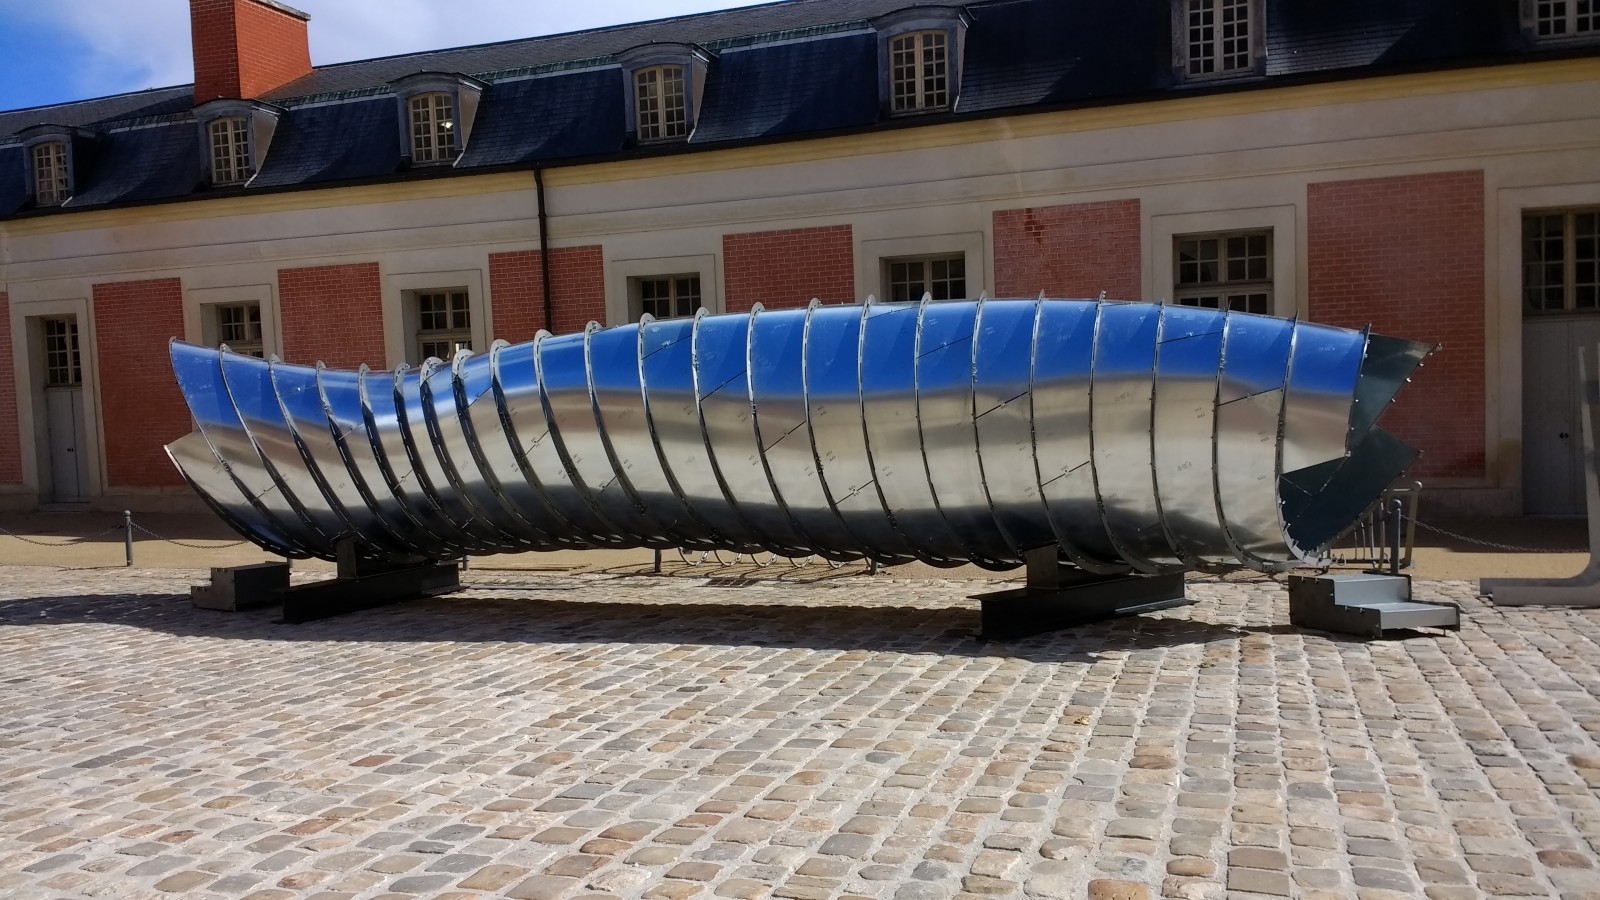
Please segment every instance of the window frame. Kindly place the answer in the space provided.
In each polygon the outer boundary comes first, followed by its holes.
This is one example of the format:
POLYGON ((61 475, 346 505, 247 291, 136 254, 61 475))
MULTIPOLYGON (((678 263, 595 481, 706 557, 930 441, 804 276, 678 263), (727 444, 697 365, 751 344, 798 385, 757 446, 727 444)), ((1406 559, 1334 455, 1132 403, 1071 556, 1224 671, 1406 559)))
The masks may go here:
MULTIPOLYGON (((1275 251, 1275 230, 1271 227, 1177 234, 1172 235, 1172 304, 1177 305, 1252 313, 1260 315, 1274 315, 1278 299, 1276 291, 1277 271, 1275 251), (1216 241, 1218 254, 1210 260, 1215 264, 1218 277, 1214 280, 1185 282, 1183 272, 1186 265, 1182 249, 1184 242, 1202 242, 1216 241), (1247 243, 1244 255, 1236 258, 1229 253, 1229 245, 1234 240, 1247 240, 1262 237, 1261 253, 1252 253, 1247 243), (1243 277, 1234 277, 1230 271, 1236 259, 1245 266, 1243 277), (1252 277, 1250 262, 1261 260, 1263 277, 1252 277), (1249 304, 1258 296, 1262 302, 1262 309, 1252 309, 1249 304), (1236 297, 1242 297, 1246 305, 1240 308, 1232 303, 1236 297), (1217 305, 1195 302, 1203 299, 1214 299, 1217 305)), ((1192 264, 1198 267, 1206 262, 1202 256, 1192 264)))
POLYGON ((698 270, 667 273, 629 276, 629 322, 639 322, 647 312, 656 320, 691 318, 701 309, 709 309, 706 304, 703 278, 698 270), (669 293, 663 297, 646 297, 646 285, 652 285, 666 283, 669 293), (660 315, 645 306, 653 303, 666 302, 673 311, 672 315, 660 315), (693 291, 680 291, 686 283, 693 281, 693 291), (693 303, 680 311, 679 303, 693 303))
POLYGON ((1523 31, 1529 40, 1538 45, 1554 45, 1589 42, 1600 40, 1600 0, 1523 0, 1520 7, 1523 31), (1569 30, 1561 34, 1541 34, 1541 28, 1547 20, 1541 7, 1564 3, 1566 11, 1561 17, 1562 24, 1569 30), (1586 2, 1590 5, 1588 13, 1579 13, 1578 8, 1579 2, 1586 2), (1588 18, 1588 29, 1576 30, 1582 18, 1588 18))
MULTIPOLYGON (((932 295, 932 302, 942 302, 969 299, 967 252, 960 250, 885 257, 879 259, 883 302, 920 302, 925 295, 932 295), (924 266, 923 271, 918 280, 921 290, 907 291, 904 297, 898 297, 896 289, 901 282, 895 279, 895 266, 924 266), (947 269, 945 277, 939 278, 934 275, 935 267, 941 263, 947 266, 953 262, 959 262, 961 269, 959 276, 950 276, 947 269), (952 290, 951 285, 959 278, 960 290, 952 290), (943 290, 933 290, 939 282, 945 285, 943 290)), ((912 284, 909 280, 902 283, 912 284)))
POLYGON ((35 206, 40 207, 55 207, 64 205, 72 196, 71 142, 65 139, 45 139, 32 144, 27 148, 30 186, 35 206), (45 175, 41 168, 40 153, 55 150, 51 164, 53 185, 48 197, 45 193, 45 175))
POLYGON ((448 364, 461 349, 476 352, 471 291, 464 286, 412 290, 408 292, 408 300, 415 323, 411 336, 411 349, 417 353, 417 365, 421 366, 428 358, 437 358, 448 364), (429 325, 428 318, 441 314, 444 318, 442 326, 429 325), (434 300, 442 300, 442 309, 428 309, 423 305, 434 300), (437 350, 442 345, 450 345, 442 356, 437 350))
POLYGON ((1600 314, 1600 205, 1553 209, 1528 209, 1523 211, 1520 222, 1520 246, 1519 279, 1522 315, 1532 317, 1600 314), (1531 219, 1546 220, 1559 218, 1561 222, 1560 244, 1562 248, 1560 284, 1553 286, 1542 280, 1536 288, 1529 285, 1529 272, 1537 265, 1549 273, 1550 261, 1530 262, 1528 227, 1531 219), (1560 291, 1561 307, 1555 308, 1544 305, 1534 309, 1529 302, 1529 290, 1549 291, 1553 288, 1560 291), (1594 294, 1590 306, 1578 306, 1578 294, 1586 287, 1594 294), (1585 239, 1591 243, 1589 258, 1579 258, 1578 244, 1585 239), (1579 233, 1581 219, 1588 219, 1589 234, 1579 233), (1592 281, 1580 281, 1581 270, 1586 264, 1589 268, 1588 276, 1592 281))
POLYGON ((422 91, 406 97, 407 125, 409 155, 414 165, 452 165, 463 152, 459 129, 459 105, 452 91, 422 91), (449 149, 439 149, 445 137, 449 139, 449 149), (419 112, 426 118, 425 122, 419 120, 419 112), (445 108, 441 117, 441 101, 445 108), (428 142, 425 149, 423 142, 424 138, 428 142))
POLYGON ((218 116, 207 121, 205 125, 207 141, 209 178, 211 185, 220 187, 245 185, 254 175, 255 171, 251 134, 251 123, 248 117, 236 116, 218 116), (219 136, 225 136, 226 147, 219 147, 219 136), (219 162, 225 160, 228 165, 219 168, 219 162))
POLYGON ((1173 66, 1181 82, 1202 84, 1261 75, 1265 61, 1265 0, 1173 0, 1172 18, 1173 66), (1207 6, 1213 17, 1210 27, 1215 31, 1210 41, 1212 58, 1220 62, 1232 54, 1226 53, 1225 44, 1230 39, 1221 35, 1225 24, 1222 19, 1227 9, 1235 6, 1244 10, 1247 31, 1244 50, 1247 57, 1244 65, 1232 67, 1219 67, 1209 72, 1190 72, 1194 62, 1193 50, 1195 43, 1191 41, 1191 19, 1197 5, 1207 6))
POLYGON ((944 111, 951 109, 951 33, 943 30, 918 30, 895 35, 888 40, 890 96, 890 109, 892 116, 944 111), (909 104, 902 104, 903 94, 900 87, 908 80, 901 77, 901 44, 910 41, 911 65, 909 104), (940 55, 935 61, 928 58, 929 45, 936 38, 940 55), (942 80, 942 85, 936 90, 930 88, 929 83, 936 79, 942 80), (928 70, 934 67, 940 71, 935 75, 928 70), (937 93, 937 103, 928 98, 937 93))
POLYGON ((40 317, 40 332, 42 359, 44 364, 42 383, 43 388, 80 387, 84 386, 83 367, 83 343, 82 330, 75 315, 48 315, 40 317), (60 335, 52 334, 52 326, 66 326, 60 335), (51 345, 58 336, 63 344, 59 349, 51 345), (59 355, 63 358, 61 364, 57 364, 53 359, 59 355), (65 371, 65 379, 58 378, 56 373, 65 371))
POLYGON ((266 357, 265 325, 262 304, 258 301, 239 301, 241 302, 210 304, 207 309, 218 347, 225 344, 235 353, 262 358, 266 357), (236 326, 243 326, 245 337, 229 340, 229 329, 236 326), (242 320, 237 322, 225 321, 225 316, 236 312, 242 313, 242 320), (251 319, 252 309, 255 315, 251 319))
POLYGON ((639 143, 656 143, 686 140, 690 133, 688 88, 690 77, 684 66, 670 63, 643 66, 632 71, 631 78, 634 109, 635 134, 639 143), (646 98, 643 91, 643 80, 650 75, 657 89, 653 100, 660 108, 646 111, 646 98), (674 107, 665 102, 672 96, 666 90, 670 75, 676 75, 678 104, 674 107), (645 118, 648 111, 655 118, 647 134, 645 118))

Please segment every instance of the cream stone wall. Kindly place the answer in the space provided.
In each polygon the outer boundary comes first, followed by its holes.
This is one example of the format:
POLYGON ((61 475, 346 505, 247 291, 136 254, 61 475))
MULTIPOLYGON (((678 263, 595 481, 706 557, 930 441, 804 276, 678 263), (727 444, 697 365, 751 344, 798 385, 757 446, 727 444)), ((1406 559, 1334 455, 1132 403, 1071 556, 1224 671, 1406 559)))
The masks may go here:
MULTIPOLYGON (((1172 293, 1172 234, 1246 227, 1274 228, 1277 314, 1306 314, 1306 186, 1317 182, 1472 169, 1486 173, 1484 296, 1461 299, 1483 307, 1487 327, 1488 477, 1429 486, 1483 492, 1490 505, 1512 506, 1521 483, 1520 214, 1526 208, 1600 203, 1600 60, 1581 60, 1398 77, 994 119, 768 146, 549 170, 546 174, 552 247, 603 245, 609 320, 626 320, 628 278, 660 271, 700 271, 708 308, 725 308, 722 237, 729 233, 848 224, 853 228, 857 295, 882 294, 879 260, 884 256, 951 250, 967 252, 969 294, 993 285, 993 212, 1029 206, 1135 199, 1142 205, 1144 297, 1163 299, 1172 293)), ((494 334, 488 254, 538 247, 536 196, 531 172, 83 212, 0 223, 0 290, 9 291, 14 332, 43 309, 82 308, 86 355, 94 328, 84 301, 94 283, 115 279, 177 277, 184 279, 186 339, 201 339, 199 304, 244 291, 264 298, 271 350, 281 331, 276 302, 277 269, 377 261, 384 276, 384 343, 391 365, 405 354, 401 296, 435 273, 470 287, 485 338, 494 334)), ((30 358, 19 340, 16 362, 25 474, 37 486, 30 358)), ((93 378, 85 404, 99 417, 93 378)))

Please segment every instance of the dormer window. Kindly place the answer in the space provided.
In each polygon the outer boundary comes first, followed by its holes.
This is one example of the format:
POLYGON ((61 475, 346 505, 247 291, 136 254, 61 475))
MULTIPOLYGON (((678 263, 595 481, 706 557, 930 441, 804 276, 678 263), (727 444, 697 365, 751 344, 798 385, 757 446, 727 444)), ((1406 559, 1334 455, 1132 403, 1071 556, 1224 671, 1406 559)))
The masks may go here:
POLYGON ((1180 50, 1180 69, 1188 79, 1205 79, 1255 73, 1261 32, 1259 0, 1179 0, 1180 12, 1177 39, 1180 50))
POLYGON ((1531 31, 1536 39, 1542 41, 1556 41, 1573 38, 1593 37, 1600 34, 1600 0, 1536 0, 1533 4, 1533 19, 1531 31))
POLYGON ((70 196, 70 172, 68 164, 68 147, 65 141, 48 141, 33 146, 31 151, 35 202, 37 206, 57 206, 65 202, 70 196))
POLYGON ((227 117, 213 120, 208 125, 211 167, 211 182, 215 185, 231 185, 242 184, 250 178, 253 173, 248 120, 237 117, 227 117))
POLYGON ((618 54, 626 87, 631 96, 626 109, 627 127, 639 144, 686 141, 693 133, 711 54, 697 45, 678 43, 651 43, 618 54))
POLYGON ((484 82, 458 73, 422 72, 391 82, 397 98, 401 147, 410 164, 417 166, 448 166, 454 163, 468 147, 482 92, 487 86, 484 82))
POLYGON ((664 65, 640 69, 634 73, 634 85, 638 139, 642 142, 670 140, 686 137, 688 133, 687 99, 683 66, 664 65))
POLYGON ((259 101, 222 99, 208 102, 196 108, 195 113, 199 123, 208 183, 214 187, 243 186, 260 170, 274 136, 282 109, 259 101))
POLYGON ((883 109, 891 116, 947 111, 955 107, 959 96, 962 49, 968 18, 960 7, 923 6, 907 8, 875 19, 872 23, 879 36, 879 94, 883 109))
POLYGON ((457 139, 455 110, 451 95, 443 92, 420 94, 409 99, 412 160, 418 164, 448 163, 459 155, 460 147, 457 139))
POLYGON ((898 36, 890 42, 890 74, 892 93, 892 108, 895 113, 943 109, 949 105, 949 80, 948 37, 944 32, 932 31, 898 36))

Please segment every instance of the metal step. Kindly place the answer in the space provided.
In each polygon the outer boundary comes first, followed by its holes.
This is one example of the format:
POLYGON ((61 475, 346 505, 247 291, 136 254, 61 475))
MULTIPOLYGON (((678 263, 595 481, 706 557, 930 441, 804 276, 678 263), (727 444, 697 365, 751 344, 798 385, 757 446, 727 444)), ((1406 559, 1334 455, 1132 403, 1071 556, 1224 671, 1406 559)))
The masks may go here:
POLYGON ((1379 638, 1387 631, 1421 628, 1459 629, 1460 609, 1454 604, 1413 602, 1410 598, 1410 581, 1407 576, 1366 575, 1290 576, 1288 580, 1291 623, 1299 627, 1379 638))

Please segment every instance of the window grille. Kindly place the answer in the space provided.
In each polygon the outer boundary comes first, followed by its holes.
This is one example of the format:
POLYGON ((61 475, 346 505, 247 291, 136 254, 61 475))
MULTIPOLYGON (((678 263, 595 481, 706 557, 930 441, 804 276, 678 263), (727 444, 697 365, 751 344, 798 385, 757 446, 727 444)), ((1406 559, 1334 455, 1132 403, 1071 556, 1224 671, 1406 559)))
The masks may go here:
POLYGON ((1268 230, 1194 236, 1175 237, 1175 301, 1183 305, 1270 315, 1273 311, 1272 233, 1268 230))
POLYGON ((1523 291, 1525 311, 1532 314, 1571 312, 1592 312, 1600 310, 1600 210, 1588 210, 1530 213, 1523 216, 1523 291))
POLYGON ((43 321, 46 376, 46 386, 51 387, 77 386, 82 384, 82 375, 77 323, 75 318, 51 318, 43 321))
POLYGON ((53 206, 63 204, 69 197, 69 183, 66 146, 64 142, 52 141, 35 145, 32 151, 34 173, 35 201, 38 206, 53 206))
POLYGON ((896 37, 890 43, 890 78, 892 90, 892 111, 898 113, 942 109, 949 105, 949 78, 948 37, 946 32, 916 32, 896 37))
POLYGON ((239 184, 247 181, 253 175, 249 136, 249 124, 246 119, 229 117, 212 121, 209 126, 212 183, 219 185, 239 184))
POLYGON ((641 142, 675 139, 688 135, 688 126, 684 69, 679 66, 658 66, 638 70, 634 76, 637 136, 641 142))
POLYGON ((676 275, 639 278, 637 282, 639 301, 639 318, 647 313, 657 319, 666 319, 692 316, 702 305, 701 283, 699 275, 676 275))
POLYGON ((420 361, 431 357, 450 361, 458 350, 472 350, 472 332, 469 296, 466 291, 433 291, 417 293, 418 322, 417 339, 420 361))
POLYGON ((259 358, 265 358, 260 304, 256 303, 215 306, 215 311, 218 342, 229 346, 234 352, 259 358))
POLYGON ((425 93, 409 99, 411 123, 412 159, 414 163, 421 164, 443 163, 453 161, 459 153, 453 100, 449 93, 425 93))
POLYGON ((1238 73, 1253 70, 1251 5, 1254 0, 1184 0, 1187 58, 1187 74, 1193 78, 1238 73))
POLYGON ((886 261, 889 300, 896 302, 920 301, 925 294, 937 301, 961 299, 966 297, 965 268, 964 254, 956 254, 895 259, 886 261))
POLYGON ((1600 33, 1600 0, 1537 0, 1535 7, 1535 35, 1540 38, 1562 38, 1600 33))

